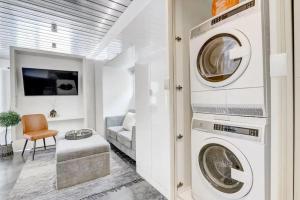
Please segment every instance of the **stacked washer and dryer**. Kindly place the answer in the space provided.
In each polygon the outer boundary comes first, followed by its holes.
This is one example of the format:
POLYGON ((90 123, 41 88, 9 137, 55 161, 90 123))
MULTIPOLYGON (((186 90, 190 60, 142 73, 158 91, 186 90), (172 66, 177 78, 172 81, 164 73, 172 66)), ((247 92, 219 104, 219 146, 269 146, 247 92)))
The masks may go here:
POLYGON ((230 200, 234 199, 249 200, 270 200, 270 99, 269 58, 268 25, 267 16, 267 1, 261 0, 248 0, 213 18, 196 27, 191 31, 190 42, 191 100, 193 113, 192 128, 192 192, 195 200, 230 200))

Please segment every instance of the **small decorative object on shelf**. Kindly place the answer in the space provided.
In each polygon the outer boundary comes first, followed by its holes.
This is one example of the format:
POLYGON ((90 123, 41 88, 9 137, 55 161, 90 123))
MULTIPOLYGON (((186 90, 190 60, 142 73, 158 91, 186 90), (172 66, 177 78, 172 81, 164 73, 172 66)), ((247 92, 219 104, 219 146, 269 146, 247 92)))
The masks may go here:
POLYGON ((58 117, 57 116, 57 111, 54 109, 53 108, 50 112, 50 115, 48 115, 52 118, 58 117))
POLYGON ((68 131, 65 135, 65 139, 70 140, 78 140, 90 137, 93 135, 93 130, 89 129, 82 129, 80 130, 74 130, 68 131))
POLYGON ((21 119, 18 113, 11 111, 7 112, 4 112, 0 113, 0 126, 6 128, 5 131, 5 145, 0 145, 0 156, 1 158, 13 155, 13 152, 12 141, 9 145, 7 142, 8 127, 14 126, 18 124, 19 123, 21 119))

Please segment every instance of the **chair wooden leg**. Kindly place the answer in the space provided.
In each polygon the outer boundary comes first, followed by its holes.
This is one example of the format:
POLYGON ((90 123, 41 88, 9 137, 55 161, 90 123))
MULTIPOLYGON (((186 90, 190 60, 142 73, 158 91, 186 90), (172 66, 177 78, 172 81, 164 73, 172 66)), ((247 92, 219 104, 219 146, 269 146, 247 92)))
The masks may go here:
POLYGON ((44 148, 46 151, 46 145, 45 138, 43 138, 44 148))
POLYGON ((35 153, 36 145, 36 139, 34 142, 34 145, 33 149, 34 147, 33 151, 32 160, 34 160, 35 153))
POLYGON ((56 145, 56 139, 54 135, 53 138, 55 142, 56 145))
POLYGON ((23 149, 22 154, 23 157, 28 141, 28 139, 26 139, 23 149))

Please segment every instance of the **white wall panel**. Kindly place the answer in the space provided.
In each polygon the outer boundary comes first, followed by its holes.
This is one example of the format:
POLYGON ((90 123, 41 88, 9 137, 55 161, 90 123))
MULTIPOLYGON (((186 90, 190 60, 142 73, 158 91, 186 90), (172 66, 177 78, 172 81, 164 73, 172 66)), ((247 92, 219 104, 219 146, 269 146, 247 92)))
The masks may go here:
POLYGON ((151 157, 152 141, 153 139, 151 134, 152 130, 151 126, 152 122, 151 114, 150 93, 150 74, 148 65, 136 65, 135 79, 136 83, 135 85, 136 97, 136 134, 137 132, 136 139, 136 156, 137 172, 142 176, 147 179, 151 178, 151 164, 152 160, 151 157))
POLYGON ((158 183, 159 183, 160 187, 164 194, 168 194, 169 192, 170 176, 169 172, 171 167, 169 159, 165 159, 170 157, 170 153, 169 149, 170 145, 170 138, 169 131, 170 133, 169 120, 169 90, 165 88, 165 80, 168 80, 169 73, 167 67, 160 67, 162 66, 166 66, 166 51, 158 53, 150 64, 150 86, 151 94, 150 98, 151 110, 151 130, 152 134, 151 167, 152 179, 158 183))
POLYGON ((133 95, 133 75, 127 70, 129 69, 120 68, 108 67, 104 67, 103 70, 103 108, 104 118, 108 116, 117 116, 126 114, 130 106, 130 102, 133 95))

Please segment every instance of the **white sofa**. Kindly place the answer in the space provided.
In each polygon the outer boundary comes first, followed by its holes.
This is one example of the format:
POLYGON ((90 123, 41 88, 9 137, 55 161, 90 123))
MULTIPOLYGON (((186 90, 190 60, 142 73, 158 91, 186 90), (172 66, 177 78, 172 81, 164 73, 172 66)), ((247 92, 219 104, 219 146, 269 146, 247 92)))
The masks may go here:
POLYGON ((115 116, 111 117, 106 117, 105 122, 106 136, 106 140, 112 144, 127 155, 134 160, 136 160, 136 127, 134 126, 133 125, 132 130, 127 130, 123 128, 123 122, 125 118, 125 116, 115 116))

